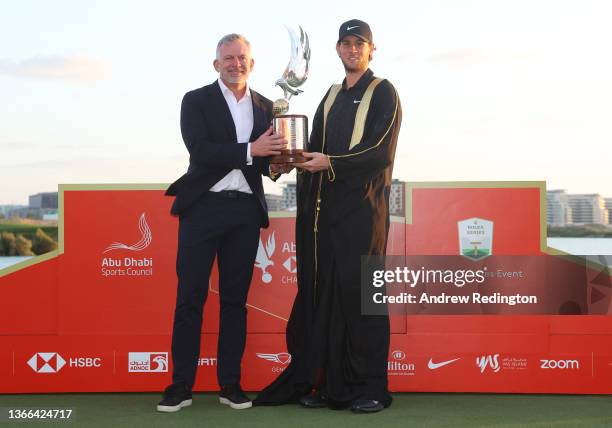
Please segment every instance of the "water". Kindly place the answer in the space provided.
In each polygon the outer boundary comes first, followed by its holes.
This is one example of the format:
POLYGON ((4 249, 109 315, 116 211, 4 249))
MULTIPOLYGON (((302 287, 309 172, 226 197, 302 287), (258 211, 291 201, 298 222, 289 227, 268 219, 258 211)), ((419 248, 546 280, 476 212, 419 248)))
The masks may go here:
POLYGON ((554 248, 558 249, 567 253, 575 255, 612 255, 612 238, 548 238, 548 246, 554 248))
POLYGON ((0 256, 0 269, 6 268, 10 266, 20 262, 31 258, 30 256, 26 256, 10 257, 0 256))

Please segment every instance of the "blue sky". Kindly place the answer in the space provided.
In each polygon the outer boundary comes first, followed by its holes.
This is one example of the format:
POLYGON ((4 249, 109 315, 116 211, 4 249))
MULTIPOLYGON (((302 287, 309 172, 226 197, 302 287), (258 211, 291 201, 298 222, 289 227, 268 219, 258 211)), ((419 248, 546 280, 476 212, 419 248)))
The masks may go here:
MULTIPOLYGON (((283 92, 273 86, 289 60, 289 41, 284 25, 302 25, 310 35, 312 51, 310 74, 302 95, 292 99, 291 111, 312 115, 327 88, 344 77, 334 49, 339 23, 354 17, 369 22, 378 48, 371 66, 377 75, 388 78, 400 92, 404 113, 394 172, 395 177, 410 181, 500 180, 547 180, 549 188, 564 188, 573 193, 596 192, 612 198, 612 173, 609 167, 612 138, 612 57, 608 41, 612 39, 612 3, 602 0, 522 0, 354 1, 279 2, 275 1, 235 1, 230 3, 195 1, 20 1, 5 4, 0 19, 0 204, 27 203, 28 194, 56 190, 58 183, 102 183, 171 182, 185 171, 188 159, 178 127, 180 102, 185 91, 211 83, 216 77, 212 67, 217 39, 230 32, 241 32, 251 41, 256 62, 250 85, 273 100, 283 92)), ((268 184, 267 191, 278 192, 280 187, 268 184)))

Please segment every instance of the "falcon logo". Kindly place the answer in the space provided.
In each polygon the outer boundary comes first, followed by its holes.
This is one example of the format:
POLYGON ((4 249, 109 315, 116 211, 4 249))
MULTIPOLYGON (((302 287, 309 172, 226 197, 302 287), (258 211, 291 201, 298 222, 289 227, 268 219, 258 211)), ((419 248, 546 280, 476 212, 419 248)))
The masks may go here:
POLYGON ((65 366, 66 362, 58 353, 52 352, 46 353, 37 353, 32 356, 27 363, 36 373, 57 373, 65 366))
POLYGON ((260 236, 259 244, 256 256, 255 265, 258 268, 262 270, 262 281, 267 284, 271 282, 273 276, 268 272, 265 271, 270 265, 274 265, 274 263, 271 259, 275 251, 275 239, 274 232, 268 237, 266 242, 265 249, 262 243, 261 237, 260 236))
POLYGON ((103 252, 104 253, 115 250, 122 249, 133 251, 141 251, 146 248, 151 244, 152 240, 152 233, 150 228, 147 223, 145 216, 145 213, 142 213, 139 219, 138 227, 141 234, 141 239, 137 242, 132 245, 128 245, 119 242, 115 242, 109 245, 103 252))
POLYGON ((264 359, 271 362, 279 363, 283 365, 288 365, 291 361, 291 355, 288 353, 269 354, 263 353, 256 353, 256 354, 259 358, 264 359))

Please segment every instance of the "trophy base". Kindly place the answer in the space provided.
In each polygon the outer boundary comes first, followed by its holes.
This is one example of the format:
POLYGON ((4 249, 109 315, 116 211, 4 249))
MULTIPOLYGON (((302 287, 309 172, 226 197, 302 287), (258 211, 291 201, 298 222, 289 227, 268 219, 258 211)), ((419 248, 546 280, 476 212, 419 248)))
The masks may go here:
POLYGON ((284 164, 303 163, 308 161, 309 159, 303 156, 302 155, 303 150, 281 150, 281 155, 272 156, 270 160, 270 164, 284 164))

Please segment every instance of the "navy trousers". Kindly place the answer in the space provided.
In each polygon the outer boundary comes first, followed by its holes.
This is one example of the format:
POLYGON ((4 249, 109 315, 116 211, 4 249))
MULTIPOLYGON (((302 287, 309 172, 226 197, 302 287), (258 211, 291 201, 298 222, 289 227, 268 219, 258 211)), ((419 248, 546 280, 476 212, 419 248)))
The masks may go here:
POLYGON ((254 196, 238 192, 208 192, 180 217, 178 241, 177 268, 178 284, 172 341, 173 383, 186 383, 190 388, 194 385, 200 348, 203 309, 208 293, 210 274, 214 259, 218 258, 220 306, 220 318, 217 363, 218 382, 220 386, 240 383, 240 366, 246 340, 246 301, 259 241, 261 214, 254 196))

